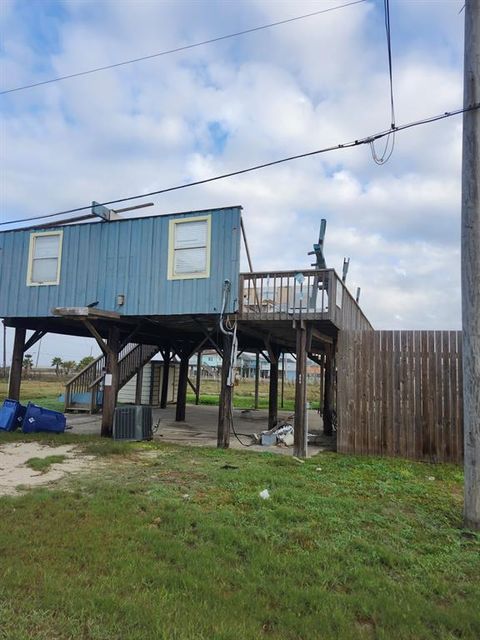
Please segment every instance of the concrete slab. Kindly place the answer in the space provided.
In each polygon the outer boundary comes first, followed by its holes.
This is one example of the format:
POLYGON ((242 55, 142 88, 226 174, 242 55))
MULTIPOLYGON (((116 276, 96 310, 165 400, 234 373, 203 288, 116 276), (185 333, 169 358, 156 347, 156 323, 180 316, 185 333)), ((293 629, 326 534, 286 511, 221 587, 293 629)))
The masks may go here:
MULTIPOLYGON (((170 405, 165 409, 153 408, 154 425, 159 424, 154 439, 179 444, 216 447, 218 407, 205 405, 187 405, 185 422, 175 422, 175 405, 170 405)), ((268 410, 247 410, 235 409, 233 415, 234 427, 239 439, 246 445, 251 445, 251 435, 259 433, 268 428, 268 410)), ((335 437, 326 437, 320 432, 323 426, 321 417, 316 411, 310 410, 308 416, 309 432, 318 434, 315 443, 309 445, 309 457, 322 451, 335 450, 335 437)), ((67 414, 67 425, 72 428, 72 433, 79 434, 100 434, 101 420, 101 415, 67 414)), ((266 447, 259 445, 247 446, 250 451, 263 452, 267 451, 289 455, 293 455, 293 447, 277 446, 266 447)), ((232 432, 230 441, 231 448, 240 449, 244 448, 232 432)), ((287 420, 292 416, 291 412, 279 411, 279 420, 287 420)))

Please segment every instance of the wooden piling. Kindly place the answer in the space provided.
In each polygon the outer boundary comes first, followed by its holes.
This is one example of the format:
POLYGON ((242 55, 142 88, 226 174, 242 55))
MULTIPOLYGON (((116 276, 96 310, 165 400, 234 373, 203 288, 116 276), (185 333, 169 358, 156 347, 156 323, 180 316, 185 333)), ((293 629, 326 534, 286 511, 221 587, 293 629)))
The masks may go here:
POLYGON ((162 378, 161 389, 160 408, 165 409, 167 405, 168 395, 169 374, 170 364, 170 352, 165 350, 162 354, 163 359, 162 378))
POLYGON ((270 353, 270 370, 269 393, 269 401, 268 424, 269 429, 275 427, 278 421, 278 389, 279 367, 278 353, 270 353))
POLYGON ((254 408, 258 410, 259 404, 259 378, 260 364, 260 360, 259 362, 260 356, 258 352, 256 353, 255 368, 255 385, 254 408))
POLYGON ((16 327, 15 332, 14 343, 10 373, 9 386, 9 399, 20 401, 20 393, 23 359, 25 345, 26 329, 16 327))
POLYGON ((143 378, 143 374, 144 368, 142 367, 141 366, 136 375, 135 401, 135 404, 138 405, 142 404, 142 394, 143 378))
POLYGON ((307 341, 307 333, 304 323, 298 321, 296 329, 296 377, 295 400, 294 439, 294 455, 304 459, 307 455, 307 437, 306 414, 306 367, 307 355, 306 351, 307 341))
POLYGON ((189 358, 188 354, 182 354, 180 359, 179 376, 177 394, 177 399, 175 421, 180 422, 185 421, 186 411, 186 400, 188 380, 188 370, 189 358))
POLYGON ((201 376, 201 365, 202 353, 200 349, 197 354, 196 376, 195 395, 195 405, 199 405, 200 396, 201 376))
POLYGON ((233 386, 227 386, 227 382, 231 359, 232 343, 232 339, 231 335, 223 335, 223 353, 221 373, 221 383, 219 403, 217 439, 217 448, 228 448, 230 443, 230 436, 233 405, 233 386))
POLYGON ((334 383, 333 360, 330 346, 327 350, 325 361, 325 376, 324 389, 323 412, 323 431, 325 435, 333 435, 333 418, 332 414, 333 408, 333 389, 334 383))
POLYGON ((112 437, 114 414, 118 393, 119 376, 118 355, 120 348, 120 333, 118 327, 111 327, 108 332, 106 362, 106 374, 104 382, 101 437, 112 437))

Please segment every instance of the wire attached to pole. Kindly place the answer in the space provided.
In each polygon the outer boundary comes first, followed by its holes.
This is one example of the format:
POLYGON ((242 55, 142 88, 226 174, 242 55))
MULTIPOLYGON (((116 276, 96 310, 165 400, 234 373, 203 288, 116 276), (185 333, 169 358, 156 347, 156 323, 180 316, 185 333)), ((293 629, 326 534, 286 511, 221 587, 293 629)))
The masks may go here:
POLYGON ((386 139, 385 146, 382 153, 378 155, 374 141, 370 142, 370 149, 374 162, 378 165, 383 165, 387 163, 391 157, 393 153, 395 145, 395 135, 396 129, 393 84, 392 57, 391 39, 390 18, 390 11, 389 0, 384 0, 384 8, 385 26, 387 45, 389 75, 390 97, 391 119, 391 133, 387 134, 386 139))

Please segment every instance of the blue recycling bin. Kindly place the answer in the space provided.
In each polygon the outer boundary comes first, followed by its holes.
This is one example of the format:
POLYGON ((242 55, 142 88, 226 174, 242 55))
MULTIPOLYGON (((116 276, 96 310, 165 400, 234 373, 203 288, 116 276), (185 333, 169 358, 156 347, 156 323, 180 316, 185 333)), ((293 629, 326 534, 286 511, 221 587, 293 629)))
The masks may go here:
POLYGON ((20 427, 26 411, 26 407, 16 400, 5 399, 1 408, 0 409, 0 430, 7 431, 13 431, 20 427))
POLYGON ((64 414, 38 406, 33 403, 29 402, 27 406, 22 426, 22 432, 27 433, 45 432, 62 433, 65 431, 66 421, 64 414))

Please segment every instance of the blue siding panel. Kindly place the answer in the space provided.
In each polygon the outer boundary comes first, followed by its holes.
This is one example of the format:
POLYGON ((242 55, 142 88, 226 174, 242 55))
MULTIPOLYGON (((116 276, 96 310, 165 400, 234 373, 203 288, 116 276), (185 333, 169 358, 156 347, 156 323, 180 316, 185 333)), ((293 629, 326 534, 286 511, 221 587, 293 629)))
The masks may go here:
POLYGON ((119 311, 123 315, 164 315, 216 313, 220 311, 224 279, 232 282, 232 293, 228 311, 233 313, 238 307, 238 282, 240 266, 240 207, 134 219, 121 221, 71 225, 60 227, 63 231, 62 259, 59 286, 26 286, 30 230, 0 232, 0 317, 45 317, 51 315, 52 307, 83 306, 98 300, 100 309, 119 311), (170 219, 186 218, 199 215, 211 215, 211 262, 209 278, 167 280, 168 258, 168 235, 170 219), (117 294, 125 294, 125 304, 121 307, 116 306, 117 294))

